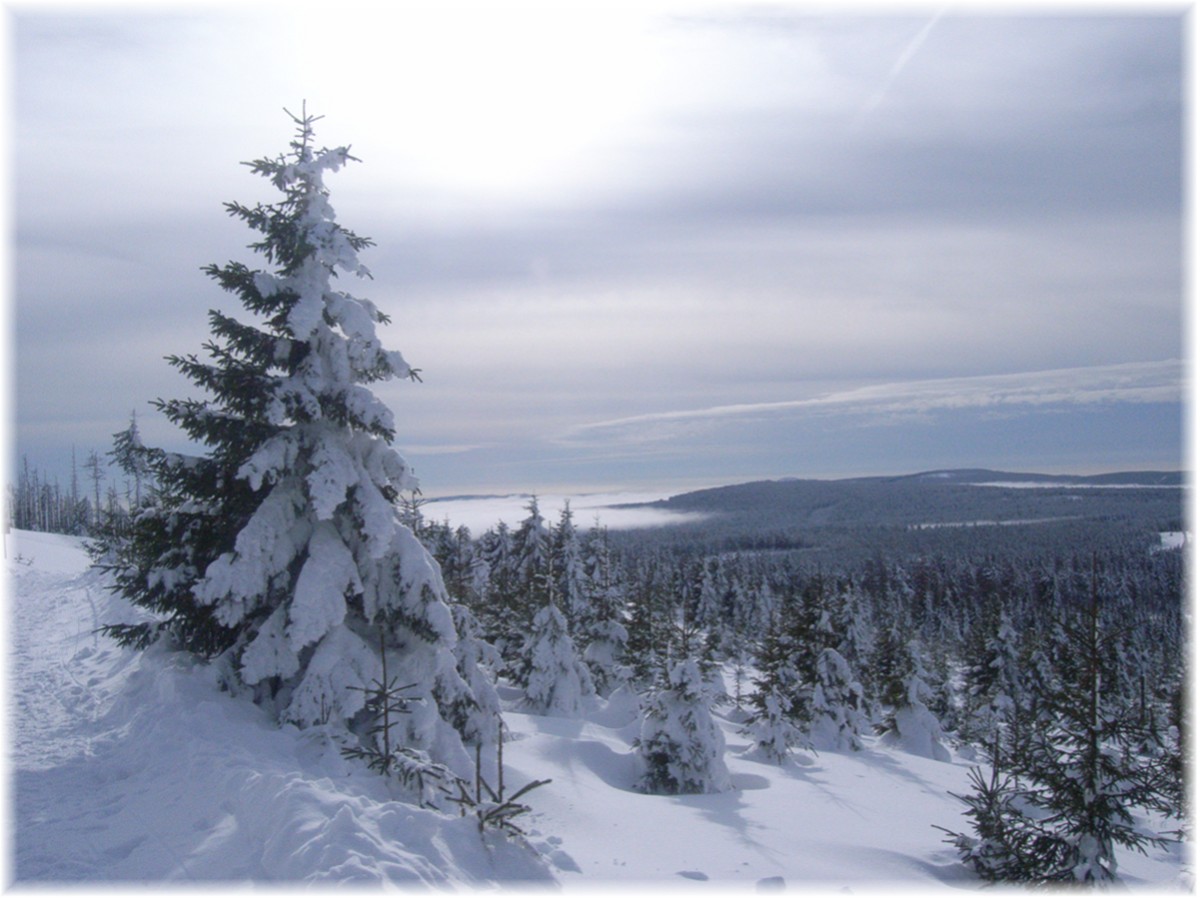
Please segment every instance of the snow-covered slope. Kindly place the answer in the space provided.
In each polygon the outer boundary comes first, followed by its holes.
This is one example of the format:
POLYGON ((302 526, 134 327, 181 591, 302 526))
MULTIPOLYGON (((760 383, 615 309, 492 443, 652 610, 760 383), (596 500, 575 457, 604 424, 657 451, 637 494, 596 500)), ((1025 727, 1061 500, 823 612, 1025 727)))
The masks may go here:
POLYGON ((448 886, 551 879, 551 867, 528 850, 497 837, 484 844, 472 820, 441 815, 392 800, 383 780, 344 760, 318 730, 277 729, 255 706, 219 693, 202 667, 192 666, 183 655, 124 651, 93 631, 98 624, 128 615, 88 571, 88 560, 77 540, 14 532, 7 544, 11 594, 10 730, 15 847, 13 876, 18 882, 205 881, 388 882, 448 886))
MULTIPOLYGON (((731 717, 720 717, 734 790, 705 796, 666 797, 637 794, 638 760, 629 743, 637 733, 636 698, 621 693, 582 720, 518 713, 518 693, 506 689, 508 723, 516 738, 505 746, 505 783, 514 789, 533 779, 554 779, 526 797, 534 811, 521 822, 529 833, 528 847, 493 835, 481 841, 473 821, 421 810, 392 798, 384 781, 342 758, 319 730, 278 729, 251 704, 220 693, 203 670, 176 654, 122 651, 93 629, 131 614, 97 582, 77 539, 15 532, 5 542, 10 586, 9 740, 12 775, 13 878, 18 884, 144 882, 371 882, 453 887, 556 881, 569 888, 654 882, 663 886, 745 888, 786 885, 791 888, 974 888, 980 886, 932 826, 963 827, 960 805, 948 792, 966 790, 969 761, 935 762, 868 740, 863 752, 809 754, 782 768, 755 760, 731 717)), ((1190 873, 1179 845, 1167 851, 1121 855, 1121 875, 1133 888, 1191 889, 1190 873)))

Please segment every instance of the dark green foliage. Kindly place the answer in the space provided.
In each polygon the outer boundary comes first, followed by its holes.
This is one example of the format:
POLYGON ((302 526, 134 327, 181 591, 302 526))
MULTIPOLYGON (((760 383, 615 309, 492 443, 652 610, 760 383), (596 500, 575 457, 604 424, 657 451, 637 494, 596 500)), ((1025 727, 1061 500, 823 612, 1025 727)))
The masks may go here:
POLYGON ((191 587, 212 561, 231 547, 236 528, 230 532, 230 524, 243 525, 253 510, 253 492, 212 460, 192 458, 144 447, 137 451, 157 485, 141 506, 134 508, 124 533, 102 533, 89 548, 97 567, 109 575, 116 591, 155 616, 149 623, 103 625, 102 630, 122 644, 141 649, 163 636, 206 659, 217 655, 237 641, 237 631, 218 622, 211 607, 197 602, 191 587))
POLYGON ((949 834, 948 842, 955 846, 963 860, 983 879, 990 882, 1018 883, 1039 881, 1043 872, 1060 870, 1066 862, 1066 845, 1051 832, 1043 828, 1039 820, 1028 813, 1028 798, 1014 778, 993 765, 990 777, 985 779, 980 768, 973 768, 970 773, 972 792, 966 795, 956 795, 967 807, 963 814, 970 820, 972 835, 941 829, 949 834))
POLYGON ((1094 562, 1091 595, 1087 608, 1064 620, 1057 632, 1055 679, 1042 698, 1044 727, 1026 729, 1007 755, 1010 775, 999 776, 1000 753, 997 747, 991 783, 974 777, 976 792, 965 799, 977 833, 974 839, 961 834, 955 839, 964 857, 984 878, 1042 883, 1114 881, 1117 877, 1116 846, 1143 852, 1166 844, 1166 837, 1139 828, 1134 811, 1163 807, 1171 785, 1144 750, 1146 730, 1138 725, 1137 710, 1131 710, 1105 687, 1117 682, 1116 659, 1108 652, 1122 631, 1102 628, 1099 581, 1094 562))
POLYGON ((398 717, 409 712, 409 699, 403 696, 403 692, 416 686, 415 684, 397 685, 397 679, 388 677, 386 647, 381 637, 380 652, 382 671, 381 678, 374 680, 367 686, 349 685, 346 689, 361 692, 365 695, 361 714, 368 723, 364 733, 364 741, 361 746, 344 748, 342 754, 348 758, 366 760, 370 769, 384 775, 390 774, 397 763, 394 754, 395 748, 392 737, 392 726, 398 717))

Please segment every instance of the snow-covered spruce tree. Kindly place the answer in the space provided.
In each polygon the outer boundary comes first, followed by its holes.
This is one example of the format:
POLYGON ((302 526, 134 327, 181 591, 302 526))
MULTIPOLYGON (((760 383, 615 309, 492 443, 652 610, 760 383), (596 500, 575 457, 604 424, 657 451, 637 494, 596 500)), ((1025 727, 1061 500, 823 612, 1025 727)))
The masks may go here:
POLYGON ((773 764, 781 764, 788 759, 793 748, 810 746, 805 733, 808 723, 802 722, 795 700, 800 681, 793 638, 779 623, 779 616, 773 616, 757 654, 758 676, 753 680, 754 688, 748 698, 750 711, 741 733, 755 741, 753 751, 773 764))
MULTIPOLYGON (((501 663, 499 653, 481 637, 478 622, 466 605, 452 602, 451 609, 457 640, 455 646, 456 672, 466 683, 469 691, 453 690, 454 685, 443 685, 441 695, 448 698, 443 715, 456 729, 468 745, 478 746, 495 742, 502 720, 500 702, 494 682, 495 672, 501 663)), ((451 671, 443 669, 442 679, 452 679, 451 671)))
POLYGON ((303 724, 351 721, 364 708, 363 688, 381 676, 380 646, 413 704, 397 741, 447 757, 466 757, 438 705, 471 703, 470 689, 455 670, 455 631, 438 565, 397 515, 397 498, 416 487, 412 472, 393 447, 394 417, 367 386, 386 379, 418 377, 398 352, 383 349, 375 328, 389 319, 371 303, 334 288, 338 275, 369 276, 356 254, 372 243, 337 224, 323 179, 353 159, 347 148, 315 149, 314 116, 298 116, 290 153, 247 164, 283 195, 276 203, 247 206, 229 202, 226 210, 261 236, 249 246, 267 262, 262 270, 236 262, 203 270, 259 320, 250 325, 213 310, 208 358, 172 357, 170 362, 208 395, 208 399, 157 401, 156 407, 208 453, 195 457, 146 448, 144 455, 158 489, 153 506, 141 512, 112 572, 121 594, 158 615, 152 624, 110 626, 118 640, 143 646, 161 636, 220 663, 231 688, 246 686, 282 720, 303 724))
POLYGON ((582 715, 596 694, 587 668, 578 658, 574 645, 569 635, 565 618, 554 603, 549 603, 536 614, 524 652, 528 664, 523 683, 524 696, 529 709, 540 714, 569 717, 582 715))
POLYGON ((890 706, 883 724, 883 740, 913 754, 941 761, 950 761, 949 751, 941 743, 943 736, 940 724, 927 705, 932 696, 920 642, 913 638, 908 643, 899 667, 884 686, 883 702, 890 706))
POLYGON ((551 534, 540 511, 537 497, 532 495, 526 507, 528 514, 511 538, 511 543, 505 550, 504 565, 495 564, 492 571, 497 589, 493 598, 490 621, 485 623, 487 636, 500 652, 503 660, 502 675, 522 684, 527 676, 529 662, 524 650, 534 618, 541 609, 552 600, 555 590, 552 563, 551 534))
POLYGON ((154 494, 145 446, 141 438, 136 413, 132 413, 128 428, 113 434, 113 448, 107 455, 128 479, 126 501, 124 505, 116 501, 115 488, 110 486, 110 502, 106 507, 100 505, 99 493, 102 464, 98 455, 93 451, 85 465, 93 472, 95 491, 87 549, 95 565, 102 569, 118 559, 118 551, 125 541, 131 529, 133 517, 154 494))
POLYGON ((145 446, 141 438, 135 411, 130 416, 130 424, 126 429, 113 435, 113 449, 107 454, 122 472, 132 481, 132 494, 128 497, 130 509, 135 509, 142 504, 144 492, 151 487, 150 479, 151 475, 146 461, 145 446))
POLYGON ((998 740, 993 757, 994 776, 989 784, 974 776, 976 792, 963 798, 976 833, 952 838, 963 857, 983 878, 1044 884, 1103 883, 1117 880, 1116 846, 1141 851, 1167 843, 1164 837, 1141 828, 1134 814, 1141 809, 1163 809, 1171 787, 1160 769, 1138 752, 1144 732, 1137 726, 1137 713, 1106 689, 1116 679, 1107 650, 1117 632, 1101 628, 1099 595, 1094 583, 1089 608, 1050 632, 1058 672, 1043 702, 1044 715, 1038 728, 1021 732, 1019 744, 1007 755, 1011 776, 1001 777, 994 772, 1003 765, 998 740))
POLYGON ((1099 592, 1094 581, 1088 609, 1063 626, 1071 665, 1048 702, 1054 718, 1051 727, 1028 735, 1029 749, 1020 756, 1019 774, 1030 787, 1027 795, 1046 813, 1039 826, 1055 833, 1065 848, 1060 865, 1043 873, 1041 880, 1052 882, 1105 882, 1117 879, 1116 845, 1143 852, 1153 846, 1162 846, 1166 840, 1139 827, 1133 814, 1139 809, 1158 807, 1169 788, 1156 769, 1137 753, 1144 733, 1137 724, 1137 712, 1108 692, 1117 677, 1105 652, 1119 631, 1101 628, 1099 592))
POLYGON ((555 583, 555 601, 567 619, 570 633, 577 644, 581 644, 585 635, 583 626, 587 617, 587 601, 588 589, 582 551, 569 501, 565 501, 558 524, 552 531, 551 540, 552 570, 555 583))
POLYGON ((554 588, 552 557, 552 535, 540 511, 537 496, 533 495, 526 506, 528 514, 513 535, 512 551, 514 572, 517 583, 516 609, 517 617, 515 628, 524 635, 535 614, 546 604, 554 588))
POLYGON ((976 619, 968 635, 964 668, 965 694, 963 719, 959 729, 960 737, 991 747, 1000 728, 1011 723, 1020 691, 1020 670, 1018 638, 1008 613, 996 600, 976 619))
POLYGON ((627 629, 628 638, 621 661, 629 670, 631 683, 640 690, 659 686, 665 682, 669 663, 669 648, 674 609, 672 605, 673 597, 668 583, 669 565, 661 556, 656 555, 640 561, 631 574, 628 597, 629 619, 627 629))
POLYGON ((730 776, 724 760, 725 744, 722 732, 712 717, 702 675, 698 666, 693 660, 684 660, 674 664, 667 675, 666 684, 649 696, 643 708, 640 735, 635 744, 646 768, 638 787, 647 793, 666 794, 717 793, 730 789, 730 776))
POLYGON ((951 836, 946 840, 958 850, 961 859, 985 881, 1005 883, 1035 882, 1041 878, 1041 874, 1054 868, 1062 856, 1063 846, 1053 833, 1040 827, 1038 810, 1031 808, 1027 794, 1015 777, 1002 771, 999 741, 993 746, 990 778, 985 778, 981 768, 975 766, 970 773, 971 793, 964 795, 953 794, 967 806, 963 813, 971 823, 972 835, 936 826, 951 836))
POLYGON ((504 653, 516 588, 512 550, 512 535, 507 525, 502 521, 488 530, 479 538, 477 558, 482 564, 481 573, 484 577, 481 590, 477 592, 475 611, 483 635, 504 657, 504 653))
POLYGON ((629 669, 620 662, 630 635, 625 625, 625 596, 611 555, 606 531, 597 522, 589 532, 584 544, 584 560, 585 582, 588 592, 583 626, 586 642, 583 652, 584 661, 590 671, 597 694, 607 697, 620 684, 629 680, 629 669))
POLYGON ((809 731, 809 738, 814 749, 836 751, 863 749, 861 735, 869 729, 871 723, 863 709, 863 689, 854 676, 847 661, 834 648, 824 648, 819 655, 817 662, 817 677, 812 699, 812 720, 809 731))

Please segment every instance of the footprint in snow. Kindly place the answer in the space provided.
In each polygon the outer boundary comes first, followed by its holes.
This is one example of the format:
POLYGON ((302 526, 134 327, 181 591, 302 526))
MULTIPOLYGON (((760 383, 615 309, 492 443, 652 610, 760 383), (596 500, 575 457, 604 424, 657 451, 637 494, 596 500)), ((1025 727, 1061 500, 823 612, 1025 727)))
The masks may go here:
POLYGON ((693 880, 701 881, 705 881, 709 880, 709 876, 705 873, 699 871, 689 870, 685 870, 675 873, 682 877, 693 880))

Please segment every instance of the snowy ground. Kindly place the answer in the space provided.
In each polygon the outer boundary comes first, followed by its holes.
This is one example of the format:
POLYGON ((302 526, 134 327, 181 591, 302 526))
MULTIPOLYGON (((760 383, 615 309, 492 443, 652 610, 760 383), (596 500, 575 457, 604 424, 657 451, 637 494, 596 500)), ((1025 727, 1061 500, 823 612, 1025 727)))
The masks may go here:
MULTIPOLYGON (((937 763, 870 742, 857 754, 822 753, 781 768, 748 759, 735 723, 723 718, 734 790, 722 794, 671 798, 631 791, 639 769, 630 747, 637 709, 632 697, 618 697, 583 721, 509 712, 505 718, 517 738, 505 747, 505 782, 513 788, 543 777, 554 781, 526 796, 534 810, 524 823, 537 854, 499 838, 481 841, 471 821, 423 811, 392 799, 385 783, 344 761, 318 733, 274 728, 256 708, 218 692, 204 674, 176 654, 135 654, 115 647, 93 629, 129 613, 96 582, 78 540, 17 532, 7 536, 5 560, 10 577, 9 669, 12 848, 10 879, 20 886, 110 886, 115 882, 219 883, 394 883, 458 888, 557 882, 567 889, 627 887, 747 889, 775 887, 861 891, 976 889, 981 885, 961 866, 934 826, 961 827, 961 807, 948 792, 964 790, 969 762, 937 763)), ((1121 857, 1122 875, 1133 889, 1191 890, 1192 879, 1180 846, 1121 857)))

